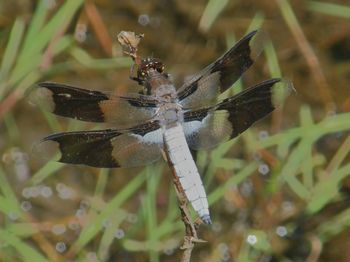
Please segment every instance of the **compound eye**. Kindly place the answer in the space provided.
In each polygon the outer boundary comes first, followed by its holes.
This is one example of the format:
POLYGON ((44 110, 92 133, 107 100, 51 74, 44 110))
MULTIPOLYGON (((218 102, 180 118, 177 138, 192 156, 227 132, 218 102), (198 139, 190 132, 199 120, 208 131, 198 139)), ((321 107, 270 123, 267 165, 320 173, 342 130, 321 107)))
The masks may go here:
POLYGON ((164 70, 164 66, 160 67, 157 67, 157 71, 160 73, 162 73, 164 70))

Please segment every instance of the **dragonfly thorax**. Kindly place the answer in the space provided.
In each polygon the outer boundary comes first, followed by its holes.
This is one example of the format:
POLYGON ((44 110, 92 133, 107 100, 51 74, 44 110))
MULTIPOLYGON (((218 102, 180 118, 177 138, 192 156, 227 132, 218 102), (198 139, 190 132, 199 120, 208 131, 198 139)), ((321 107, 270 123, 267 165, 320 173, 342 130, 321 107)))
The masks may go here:
POLYGON ((178 103, 174 103, 170 102, 168 103, 162 103, 160 106, 158 113, 158 119, 163 126, 169 126, 177 122, 183 122, 183 113, 182 108, 178 103))

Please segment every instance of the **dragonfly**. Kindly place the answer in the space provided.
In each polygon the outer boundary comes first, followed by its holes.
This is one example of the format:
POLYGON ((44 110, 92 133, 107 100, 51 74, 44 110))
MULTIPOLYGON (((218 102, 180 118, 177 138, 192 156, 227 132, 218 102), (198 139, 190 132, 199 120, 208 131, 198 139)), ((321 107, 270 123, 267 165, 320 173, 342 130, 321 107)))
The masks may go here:
POLYGON ((257 121, 271 113, 277 106, 275 95, 277 91, 287 92, 291 86, 281 78, 273 78, 252 86, 237 94, 218 101, 218 96, 231 87, 254 62, 263 49, 263 37, 259 31, 252 31, 241 39, 231 48, 212 63, 185 81, 181 87, 176 88, 162 61, 158 58, 150 57, 142 59, 133 80, 144 88, 138 93, 119 95, 111 93, 84 89, 65 84, 49 82, 39 83, 35 88, 36 103, 40 104, 55 115, 91 122, 110 123, 114 127, 102 130, 65 132, 49 135, 36 144, 34 148, 35 152, 47 157, 56 155, 56 161, 102 168, 135 167, 151 164, 160 159, 165 152, 189 202, 204 223, 212 224, 207 197, 201 178, 190 150, 209 149, 236 137, 257 121))

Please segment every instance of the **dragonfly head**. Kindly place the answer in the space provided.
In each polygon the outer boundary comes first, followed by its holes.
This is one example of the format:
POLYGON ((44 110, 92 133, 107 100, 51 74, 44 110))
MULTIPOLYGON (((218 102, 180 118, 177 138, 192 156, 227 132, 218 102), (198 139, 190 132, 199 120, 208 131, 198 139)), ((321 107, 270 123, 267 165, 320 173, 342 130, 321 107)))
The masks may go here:
POLYGON ((142 60, 137 73, 139 79, 146 80, 146 78, 150 76, 154 73, 158 73, 161 74, 163 73, 165 68, 163 63, 162 63, 160 59, 156 58, 152 58, 148 57, 150 58, 142 59, 142 60))

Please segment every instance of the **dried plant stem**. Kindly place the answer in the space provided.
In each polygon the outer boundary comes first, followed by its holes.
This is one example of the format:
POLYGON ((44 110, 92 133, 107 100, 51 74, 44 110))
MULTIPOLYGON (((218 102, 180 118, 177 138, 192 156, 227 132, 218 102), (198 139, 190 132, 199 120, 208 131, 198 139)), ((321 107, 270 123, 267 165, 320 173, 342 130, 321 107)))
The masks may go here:
POLYGON ((98 10, 94 2, 92 1, 86 1, 85 3, 85 7, 84 9, 89 20, 96 35, 98 40, 102 47, 104 51, 107 55, 112 56, 112 41, 109 35, 108 31, 98 10))
POLYGON ((305 58, 307 63, 310 68, 312 75, 314 79, 317 84, 321 98, 327 111, 334 111, 334 104, 332 96, 329 90, 329 86, 322 70, 318 59, 309 43, 304 34, 292 9, 292 8, 287 0, 275 0, 280 9, 282 14, 298 45, 301 52, 305 58))
MULTIPOLYGON (((183 251, 182 262, 189 262, 191 257, 192 251, 196 242, 206 242, 198 238, 196 229, 201 222, 197 223, 193 222, 188 209, 188 201, 184 189, 183 189, 178 176, 170 158, 169 154, 166 149, 164 152, 164 157, 168 163, 172 173, 175 189, 179 203, 179 208, 181 212, 181 218, 185 226, 185 233, 184 242, 181 248, 183 251)), ((137 48, 143 35, 132 32, 123 31, 118 34, 118 42, 122 45, 125 54, 131 57, 134 61, 134 65, 131 69, 130 77, 132 78, 133 72, 135 66, 140 66, 141 62, 141 57, 137 53, 137 48)))
POLYGON ((191 257, 192 251, 194 247, 195 243, 202 242, 206 242, 198 238, 197 232, 197 228, 199 224, 193 222, 188 209, 188 201, 186 197, 185 193, 182 187, 178 176, 177 175, 173 165, 172 165, 167 152, 165 152, 166 159, 169 164, 170 168, 172 172, 174 185, 177 196, 179 203, 179 207, 181 214, 181 218, 185 226, 185 231, 186 233, 184 238, 184 242, 181 248, 183 251, 183 255, 181 261, 184 262, 189 262, 191 257))

